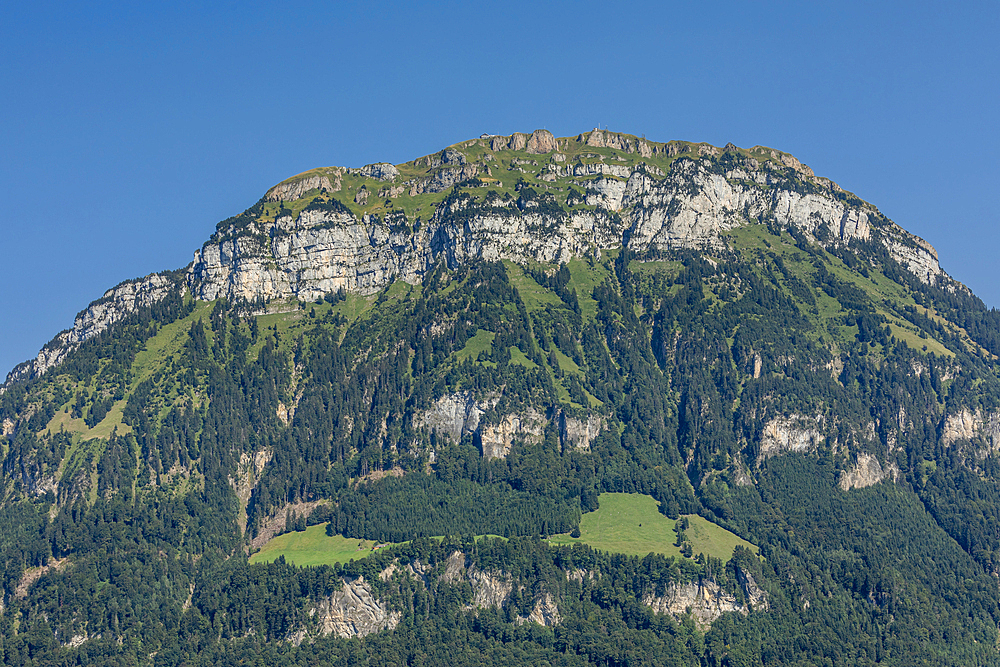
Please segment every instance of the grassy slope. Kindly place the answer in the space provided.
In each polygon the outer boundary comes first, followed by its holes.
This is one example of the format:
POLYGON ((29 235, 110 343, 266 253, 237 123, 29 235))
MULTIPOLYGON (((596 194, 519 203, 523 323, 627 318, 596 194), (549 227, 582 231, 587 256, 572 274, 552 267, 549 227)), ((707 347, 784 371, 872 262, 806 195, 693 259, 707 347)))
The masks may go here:
MULTIPOLYGON (((675 544, 674 522, 659 512, 656 500, 647 494, 605 493, 599 497, 600 509, 583 515, 580 526, 581 538, 575 539, 566 534, 552 536, 550 544, 570 544, 581 542, 601 550, 643 556, 649 553, 657 553, 680 557, 680 550, 675 544)), ((728 560, 736 546, 740 544, 757 552, 756 547, 727 530, 697 515, 686 515, 691 523, 686 533, 695 553, 700 553, 728 560)))
POLYGON ((326 524, 308 527, 305 532, 291 532, 273 538, 258 552, 249 558, 251 563, 262 563, 271 562, 283 555, 286 561, 299 566, 312 566, 326 564, 344 563, 365 558, 372 553, 372 548, 376 543, 372 541, 325 535, 326 524))
MULTIPOLYGON (((660 513, 653 497, 641 494, 605 493, 600 495, 600 509, 584 515, 581 524, 581 538, 575 539, 566 534, 552 536, 549 542, 554 545, 584 543, 601 550, 640 556, 652 553, 681 557, 679 548, 675 546, 674 522, 660 513)), ((302 566, 341 563, 363 558, 371 554, 372 541, 325 535, 325 524, 309 527, 305 532, 291 532, 274 538, 249 559, 251 563, 271 562, 283 554, 286 561, 302 566)), ((757 552, 757 547, 725 529, 697 515, 686 515, 691 523, 686 534, 695 552, 728 560, 738 544, 757 552)))

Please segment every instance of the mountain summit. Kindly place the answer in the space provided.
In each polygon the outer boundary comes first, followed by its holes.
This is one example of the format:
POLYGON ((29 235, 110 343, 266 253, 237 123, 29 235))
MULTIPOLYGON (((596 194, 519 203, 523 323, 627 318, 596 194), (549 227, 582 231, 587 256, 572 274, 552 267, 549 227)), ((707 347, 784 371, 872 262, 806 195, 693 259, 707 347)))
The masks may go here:
POLYGON ((33 360, 14 368, 0 393, 0 661, 4 664, 272 664, 753 665, 1000 664, 1000 316, 942 270, 932 247, 791 156, 772 149, 657 141, 599 130, 563 139, 541 131, 468 140, 408 163, 314 169, 277 184, 245 212, 221 222, 188 267, 122 283, 89 306, 33 360))
POLYGON ((134 309, 161 300, 170 290, 189 289, 197 299, 259 302, 280 299, 312 301, 339 290, 372 295, 397 279, 416 284, 441 261, 451 268, 476 261, 561 262, 627 246, 634 253, 726 247, 725 233, 753 223, 795 227, 823 248, 848 248, 852 242, 877 248, 924 283, 964 290, 941 270, 934 247, 889 221, 876 208, 814 173, 789 154, 759 146, 748 149, 675 141, 663 143, 597 129, 571 138, 556 138, 545 130, 502 136, 485 135, 401 165, 378 163, 359 168, 323 167, 294 176, 271 188, 259 202, 241 214, 222 221, 183 273, 158 274, 120 284, 78 315, 72 329, 60 334, 33 359, 12 371, 6 382, 37 376, 60 361, 66 352, 134 309))

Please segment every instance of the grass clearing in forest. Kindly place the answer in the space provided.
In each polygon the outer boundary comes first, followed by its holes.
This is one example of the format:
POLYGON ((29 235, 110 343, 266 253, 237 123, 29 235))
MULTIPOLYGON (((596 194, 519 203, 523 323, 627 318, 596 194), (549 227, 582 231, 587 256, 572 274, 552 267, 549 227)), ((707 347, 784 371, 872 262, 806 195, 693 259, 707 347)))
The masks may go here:
POLYGON ((326 523, 309 527, 303 532, 291 532, 280 535, 267 542, 261 550, 250 557, 250 564, 274 562, 282 554, 287 562, 300 566, 332 565, 366 558, 373 553, 372 547, 378 544, 374 541, 343 537, 339 535, 331 536, 326 535, 326 523))
POLYGON ((475 361, 482 352, 492 353, 492 344, 496 334, 490 331, 478 329, 475 335, 468 339, 464 347, 456 353, 456 357, 460 362, 470 358, 475 361))
POLYGON ((520 266, 508 260, 503 260, 510 282, 517 290, 528 311, 533 312, 544 309, 546 304, 565 307, 564 303, 555 293, 540 285, 520 266))
MULTIPOLYGON (((680 547, 676 546, 675 522, 659 512, 657 500, 647 494, 604 493, 599 496, 599 509, 583 515, 580 525, 581 538, 573 538, 566 534, 552 536, 549 542, 554 545, 568 545, 580 542, 599 550, 641 556, 653 553, 681 557, 680 547)), ((729 531, 697 515, 682 515, 688 518, 690 524, 686 534, 695 554, 701 553, 728 561, 737 545, 742 545, 757 553, 757 547, 729 531)))

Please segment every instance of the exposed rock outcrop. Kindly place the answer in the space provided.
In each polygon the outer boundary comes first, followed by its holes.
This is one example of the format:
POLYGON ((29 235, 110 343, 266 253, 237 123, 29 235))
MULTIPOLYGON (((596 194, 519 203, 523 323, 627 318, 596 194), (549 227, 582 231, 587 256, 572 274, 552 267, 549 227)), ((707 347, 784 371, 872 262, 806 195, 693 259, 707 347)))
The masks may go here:
MULTIPOLYGON (((473 591, 473 600, 468 609, 502 607, 507 601, 514 589, 514 583, 510 576, 501 572, 482 570, 474 566, 467 567, 467 559, 465 554, 455 550, 448 558, 441 579, 448 582, 469 581, 473 591)), ((547 627, 557 625, 561 619, 555 600, 548 591, 542 593, 536 598, 531 611, 525 616, 520 616, 515 619, 516 623, 534 622, 547 627)))
MULTIPOLYGON (((273 457, 273 449, 265 448, 252 454, 245 452, 241 453, 235 477, 230 477, 229 481, 235 492, 240 502, 240 511, 238 517, 241 533, 245 534, 247 519, 246 509, 252 494, 260 480, 263 470, 273 457)), ((263 546, 264 541, 258 543, 263 546)), ((280 529, 284 528, 283 524, 280 529)))
POLYGON ((979 455, 983 456, 992 452, 1000 451, 1000 412, 984 413, 980 408, 974 412, 965 408, 946 417, 941 428, 941 443, 945 446, 951 446, 960 441, 969 441, 979 445, 979 455))
POLYGON ((867 488, 887 478, 896 482, 901 474, 895 463, 890 463, 883 468, 877 458, 864 452, 858 454, 855 466, 843 472, 838 483, 839 487, 845 491, 856 488, 867 488))
POLYGON ((183 286, 182 278, 175 273, 150 274, 140 279, 126 281, 109 290, 99 299, 93 302, 76 316, 73 327, 60 333, 40 350, 36 358, 18 365, 8 374, 5 384, 38 377, 50 368, 60 364, 69 353, 78 348, 81 343, 95 336, 144 306, 149 306, 162 300, 172 291, 180 290, 183 286))
POLYGON ((339 168, 333 168, 330 174, 318 174, 299 179, 293 178, 276 185, 265 194, 265 201, 294 201, 304 196, 306 192, 315 189, 330 192, 337 192, 341 190, 341 181, 340 176, 344 171, 339 168))
POLYGON ((592 443, 600 433, 604 425, 604 421, 600 416, 591 414, 585 419, 568 417, 564 411, 559 412, 560 439, 563 448, 574 448, 589 451, 592 443))
POLYGON ((15 597, 19 599, 27 598, 29 588, 44 575, 49 572, 63 570, 69 563, 68 558, 51 560, 47 565, 27 569, 22 575, 15 588, 15 597))
POLYGON ((558 608, 551 594, 546 591, 537 599, 530 613, 526 616, 518 617, 517 623, 533 622, 545 627, 552 627, 561 623, 561 616, 559 613, 558 608))
POLYGON ((555 152, 558 148, 556 139, 551 133, 546 130, 535 130, 528 139, 525 149, 527 153, 534 154, 541 154, 555 152))
POLYGON ((479 432, 483 457, 488 459, 506 457, 515 441, 519 439, 527 441, 537 442, 541 440, 544 431, 545 417, 540 413, 530 408, 520 413, 504 415, 496 424, 488 424, 480 425, 479 432))
POLYGON ((503 415, 495 423, 482 421, 483 415, 497 405, 498 398, 477 400, 469 392, 444 395, 429 409, 414 417, 414 426, 429 428, 458 442, 464 434, 475 434, 481 443, 484 458, 501 458, 506 456, 517 439, 536 441, 541 438, 546 420, 544 415, 530 408, 517 413, 503 415))
MULTIPOLYGON (((314 300, 339 289, 365 294, 375 293, 397 278, 414 284, 442 259, 451 267, 479 261, 557 262, 626 244, 635 251, 721 247, 726 244, 724 233, 738 226, 769 220, 782 226, 794 226, 825 247, 846 245, 854 239, 882 244, 893 258, 924 282, 935 283, 946 278, 930 245, 887 220, 872 206, 859 200, 788 155, 758 146, 747 151, 678 142, 658 144, 620 133, 596 130, 580 135, 575 141, 597 148, 611 148, 640 156, 639 160, 595 154, 575 163, 550 161, 540 176, 543 180, 576 179, 566 184, 584 188, 586 208, 553 209, 525 201, 521 211, 500 197, 489 203, 458 193, 420 215, 419 225, 400 210, 383 216, 350 214, 345 207, 307 208, 294 216, 241 218, 198 250, 185 278, 196 298, 210 301, 223 296, 235 301, 286 299, 314 300), (683 155, 664 172, 641 157, 683 155)), ((478 139, 416 161, 428 169, 425 176, 374 189, 363 184, 352 197, 357 205, 366 206, 375 192, 391 197, 441 192, 489 172, 488 155, 475 163, 458 148, 489 144, 490 149, 560 155, 560 141, 544 130, 539 131, 478 139)), ((70 350, 137 307, 160 299, 177 284, 171 276, 157 274, 117 286, 79 315, 72 330, 61 333, 35 359, 16 367, 7 382, 33 378, 61 361, 70 350)), ((388 163, 375 163, 358 169, 326 168, 284 181, 267 192, 266 201, 289 201, 315 190, 339 192, 346 172, 385 182, 399 180, 400 170, 388 163)))
MULTIPOLYGON (((325 599, 318 601, 310 612, 315 619, 317 632, 321 635, 335 634, 341 638, 362 637, 386 629, 394 629, 398 624, 401 617, 400 613, 389 609, 388 605, 376 599, 370 586, 362 576, 357 579, 344 582, 343 588, 325 599)), ((306 631, 301 631, 296 638, 298 644, 306 635, 306 631)))
POLYGON ((736 596, 724 590, 715 581, 705 580, 683 584, 672 584, 663 596, 648 595, 643 598, 643 604, 652 608, 655 613, 669 613, 677 618, 689 612, 699 628, 705 630, 725 612, 735 612, 745 615, 752 610, 767 610, 769 606, 766 593, 758 587, 752 576, 741 569, 738 573, 745 603, 740 603, 736 596))
POLYGON ((821 417, 811 418, 798 415, 791 415, 787 417, 776 417, 766 423, 761 433, 760 448, 758 458, 758 463, 767 457, 776 455, 786 452, 806 452, 814 450, 825 438, 821 431, 823 421, 821 417))
POLYGON ((362 175, 382 181, 390 181, 399 176, 400 172, 394 165, 387 163, 377 163, 364 166, 357 171, 362 175))
MULTIPOLYGON (((709 158, 676 161, 665 176, 651 165, 601 162, 561 166, 551 163, 552 175, 602 176, 582 183, 588 205, 597 210, 573 210, 557 214, 528 207, 520 213, 503 204, 475 204, 461 197, 437 208, 430 219, 415 231, 393 220, 326 211, 309 210, 209 244, 196 253, 188 281, 197 297, 209 300, 218 296, 250 300, 280 298, 313 299, 340 288, 361 293, 374 293, 396 278, 415 283, 442 257, 452 266, 483 260, 560 262, 603 248, 620 247, 625 239, 634 250, 723 246, 723 233, 738 226, 770 218, 781 225, 794 225, 825 245, 848 244, 852 239, 871 240, 876 236, 899 262, 924 280, 932 281, 942 274, 932 247, 884 219, 872 206, 844 195, 834 183, 812 177, 806 167, 774 151, 775 162, 763 162, 738 156, 723 170, 709 158), (809 189, 800 188, 775 170, 788 168, 803 179, 812 179, 809 189)), ((409 194, 441 192, 482 172, 480 163, 463 162, 462 152, 452 150, 435 157, 436 173, 408 183, 409 194)), ((493 150, 554 149, 557 143, 547 132, 491 138, 493 150)), ((639 151, 639 144, 598 130, 585 138, 594 145, 618 145, 639 151)))

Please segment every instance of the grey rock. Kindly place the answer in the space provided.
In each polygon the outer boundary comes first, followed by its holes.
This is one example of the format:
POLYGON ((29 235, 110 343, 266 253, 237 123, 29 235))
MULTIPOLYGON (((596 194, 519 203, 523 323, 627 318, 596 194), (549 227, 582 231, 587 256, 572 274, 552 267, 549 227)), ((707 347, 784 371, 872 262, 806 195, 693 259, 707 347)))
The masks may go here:
POLYGON ((662 596, 648 594, 641 601, 656 613, 667 613, 679 618, 685 614, 690 613, 699 629, 705 630, 724 613, 734 612, 746 615, 752 610, 764 611, 770 608, 766 593, 758 587, 751 574, 738 567, 737 578, 743 590, 746 604, 741 604, 733 594, 722 589, 715 581, 705 580, 683 584, 672 584, 662 596))
POLYGON ((341 187, 340 175, 342 170, 334 167, 332 175, 315 175, 304 178, 286 180, 269 190, 265 196, 265 201, 293 201, 301 198, 308 190, 317 189, 321 191, 335 192, 340 191, 341 187))
POLYGON ((40 376, 49 369, 61 363, 69 353, 78 348, 81 343, 97 335, 142 307, 159 302, 171 292, 182 289, 183 282, 171 274, 152 274, 141 279, 126 281, 109 290, 77 315, 71 329, 61 332, 40 350, 36 358, 20 364, 9 373, 4 384, 27 380, 40 376))
POLYGON ((394 179, 399 176, 399 172, 397 168, 391 164, 387 163, 376 163, 367 165, 361 168, 358 172, 362 175, 382 181, 389 181, 394 179))
MULTIPOLYGON (((342 589, 315 604, 310 615, 314 616, 316 625, 316 633, 320 635, 334 634, 342 638, 363 637, 384 629, 394 629, 401 618, 400 612, 390 611, 388 606, 375 598, 372 588, 362 577, 357 579, 344 581, 342 589)), ((299 633, 293 640, 297 643, 310 634, 301 629, 299 633)))
MULTIPOLYGON (((477 261, 560 262, 627 243, 634 251, 724 247, 726 231, 765 219, 794 226, 825 247, 845 246, 854 239, 882 244, 891 256, 920 280, 952 289, 965 289, 942 272, 933 247, 884 218, 875 207, 845 194, 836 184, 818 177, 792 157, 771 150, 769 163, 740 156, 722 172, 718 163, 696 156, 722 151, 702 144, 663 175, 650 165, 549 163, 544 174, 596 179, 579 182, 586 189, 585 202, 597 209, 541 214, 537 206, 518 214, 498 199, 469 212, 469 202, 460 198, 440 207, 414 232, 393 220, 314 210, 268 222, 257 222, 208 242, 196 254, 185 279, 196 298, 210 300, 225 296, 231 300, 284 299, 314 300, 339 289, 365 294, 376 293, 395 278, 416 284, 441 259, 453 267, 477 261)), ((72 329, 61 333, 33 359, 18 366, 8 376, 8 383, 37 376, 61 362, 72 348, 144 304, 155 302, 179 286, 158 274, 117 287, 78 316, 72 329)), ((484 165, 468 163, 459 150, 447 149, 439 155, 441 164, 432 175, 395 186, 384 194, 397 197, 404 184, 411 195, 444 191, 479 174, 484 165)), ((597 130, 581 137, 587 144, 642 153, 657 150, 671 156, 689 148, 676 142, 657 147, 624 135, 597 130)), ((323 175, 285 181, 269 191, 267 199, 292 199, 317 186, 339 189, 342 170, 331 168, 323 175)), ((556 149, 548 132, 489 138, 492 149, 556 149)), ((362 168, 374 178, 396 178, 397 169, 384 162, 362 168)), ((368 189, 358 191, 355 202, 367 202, 368 189)))

